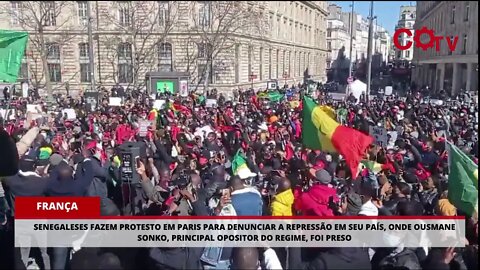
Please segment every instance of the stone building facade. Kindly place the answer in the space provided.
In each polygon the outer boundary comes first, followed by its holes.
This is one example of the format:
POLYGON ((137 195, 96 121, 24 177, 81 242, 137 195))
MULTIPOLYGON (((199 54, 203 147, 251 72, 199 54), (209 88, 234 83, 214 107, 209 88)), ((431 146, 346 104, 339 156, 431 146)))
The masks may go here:
MULTIPOLYGON (((409 42, 413 42, 413 36, 415 32, 415 22, 417 14, 416 9, 418 8, 415 6, 400 6, 400 14, 398 22, 396 26, 396 30, 402 28, 409 29, 412 33, 412 37, 405 34, 401 34, 398 39, 400 44, 403 46, 409 42)), ((399 60, 410 61, 413 59, 413 46, 408 49, 404 50, 395 49, 395 60, 399 60)))
MULTIPOLYGON (((427 85, 435 91, 444 90, 452 94, 458 94, 461 90, 474 91, 478 91, 478 2, 474 1, 417 1, 417 19, 415 23, 415 28, 417 31, 423 27, 434 30, 436 36, 453 37, 458 37, 456 48, 452 53, 448 47, 445 38, 440 43, 440 50, 438 51, 434 48, 425 50, 415 47, 413 62, 416 66, 413 72, 412 79, 419 85, 427 85)), ((422 36, 422 42, 428 42, 427 37, 422 36)))
MULTIPOLYGON (((224 91, 246 87, 265 88, 268 80, 277 79, 279 84, 301 82, 307 72, 314 80, 325 81, 327 10, 327 1, 158 1, 154 2, 140 1, 90 1, 93 36, 93 49, 95 82, 108 88, 118 83, 126 87, 143 88, 146 71, 174 71, 191 73, 190 88, 201 89, 206 86, 224 91)), ((19 2, 0 2, 0 29, 22 30, 30 33, 30 40, 20 75, 24 79, 28 78, 31 85, 41 87, 45 81, 44 72, 45 68, 54 91, 63 91, 66 87, 72 92, 90 89, 90 59, 87 30, 88 14, 87 1, 47 2, 29 2, 29 6, 19 2), (38 25, 25 17, 35 17, 37 12, 44 15, 40 34, 38 25), (30 10, 33 6, 39 10, 30 10)))

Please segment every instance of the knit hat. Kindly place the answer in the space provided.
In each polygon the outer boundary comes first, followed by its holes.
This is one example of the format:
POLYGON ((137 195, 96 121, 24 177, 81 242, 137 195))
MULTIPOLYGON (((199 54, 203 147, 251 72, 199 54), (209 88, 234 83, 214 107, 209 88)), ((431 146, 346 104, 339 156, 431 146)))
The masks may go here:
POLYGON ((56 166, 62 162, 63 158, 60 154, 54 153, 56 154, 51 155, 49 159, 49 161, 52 166, 56 166))
POLYGON ((347 210, 348 214, 354 216, 358 215, 361 209, 362 203, 360 195, 359 195, 356 193, 349 193, 347 197, 347 210))
POLYGON ((315 173, 315 177, 320 183, 325 184, 330 184, 332 180, 332 176, 328 173, 328 171, 321 169, 322 170, 317 170, 315 173))

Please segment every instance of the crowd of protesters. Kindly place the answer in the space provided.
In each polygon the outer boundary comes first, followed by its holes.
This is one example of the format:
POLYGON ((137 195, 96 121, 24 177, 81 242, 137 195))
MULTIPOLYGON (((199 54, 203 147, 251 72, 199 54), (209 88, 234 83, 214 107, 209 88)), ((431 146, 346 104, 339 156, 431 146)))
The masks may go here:
POLYGON ((2 179, 0 190, 0 223, 1 229, 0 268, 17 269, 38 267, 44 269, 390 269, 477 269, 478 230, 476 217, 466 217, 466 248, 405 248, 397 238, 397 248, 331 248, 327 249, 267 248, 156 248, 144 249, 122 248, 82 248, 81 241, 72 241, 72 248, 35 249, 27 247, 13 249, 14 199, 19 196, 100 196, 102 215, 132 215, 211 216, 218 215, 259 216, 263 215, 284 216, 300 215, 319 216, 350 215, 378 216, 387 215, 410 216, 432 215, 445 216, 465 215, 450 203, 447 197, 448 161, 445 152, 445 137, 452 141, 477 163, 478 155, 478 105, 470 95, 463 95, 433 104, 415 88, 405 96, 361 96, 358 100, 352 95, 341 101, 332 101, 319 84, 313 95, 317 102, 333 108, 338 122, 368 134, 370 126, 384 127, 390 134, 385 146, 371 145, 363 158, 385 165, 383 170, 374 173, 365 169, 357 176, 352 176, 341 155, 306 149, 302 145, 302 97, 307 94, 306 87, 299 85, 277 89, 283 98, 274 102, 268 99, 268 94, 252 90, 234 91, 232 96, 217 94, 215 90, 203 95, 192 94, 187 96, 160 94, 153 98, 143 93, 115 89, 109 94, 123 97, 123 106, 109 106, 108 93, 102 94, 97 106, 89 106, 83 97, 58 96, 53 107, 47 108, 43 99, 32 98, 12 100, 3 127, 15 139, 20 158, 18 175, 2 179), (142 142, 140 158, 136 170, 141 179, 138 184, 127 183, 121 178, 119 148, 124 142, 142 142), (239 152, 247 159, 248 168, 232 174, 232 157, 239 152), (61 111, 66 108, 74 109, 77 118, 71 119, 61 111), (42 104, 37 112, 27 112, 27 104, 42 104), (153 108, 155 99, 167 100, 162 107, 153 108), (134 192, 133 198, 123 196, 126 187, 134 192), (145 120, 152 122, 145 131, 141 125, 145 120))

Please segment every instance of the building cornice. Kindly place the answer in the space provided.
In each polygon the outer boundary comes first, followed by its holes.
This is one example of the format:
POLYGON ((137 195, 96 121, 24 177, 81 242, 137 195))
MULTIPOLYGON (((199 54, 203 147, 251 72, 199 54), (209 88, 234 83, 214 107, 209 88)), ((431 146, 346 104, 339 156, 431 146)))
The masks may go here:
POLYGON ((314 9, 318 10, 326 16, 328 16, 328 10, 324 9, 320 6, 318 5, 313 1, 299 1, 302 3, 314 9))
POLYGON ((422 16, 422 14, 417 13, 417 19, 419 19, 418 22, 419 22, 423 21, 439 8, 439 7, 443 5, 446 1, 434 1, 436 2, 434 6, 430 9, 422 16))
MULTIPOLYGON (((262 42, 266 42, 274 44, 287 46, 299 48, 308 49, 323 52, 327 52, 329 51, 325 48, 314 47, 310 45, 282 41, 273 39, 269 37, 260 37, 251 35, 241 34, 230 34, 235 38, 241 38, 253 40, 257 40, 262 42)), ((108 36, 119 36, 128 37, 129 35, 123 32, 119 31, 109 31, 106 30, 102 31, 93 31, 93 35, 108 36)), ((167 37, 177 37, 196 36, 205 35, 201 33, 195 34, 186 32, 170 32, 167 37)), ((87 37, 87 31, 68 31, 67 33, 63 32, 63 34, 67 34, 77 36, 83 36, 87 37)), ((43 34, 47 36, 59 36, 59 33, 55 31, 45 31, 43 34)), ((155 36, 164 37, 164 33, 157 32, 159 33, 151 33, 150 36, 155 36)), ((34 35, 38 33, 32 31, 28 31, 30 35, 34 35)))

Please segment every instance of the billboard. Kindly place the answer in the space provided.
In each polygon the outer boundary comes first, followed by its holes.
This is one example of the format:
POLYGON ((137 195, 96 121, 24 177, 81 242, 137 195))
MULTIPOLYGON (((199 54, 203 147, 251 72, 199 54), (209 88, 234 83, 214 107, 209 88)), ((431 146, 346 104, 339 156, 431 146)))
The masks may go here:
POLYGON ((161 93, 165 93, 168 92, 172 94, 176 93, 175 92, 174 85, 174 81, 172 80, 158 80, 156 83, 156 91, 161 93))

